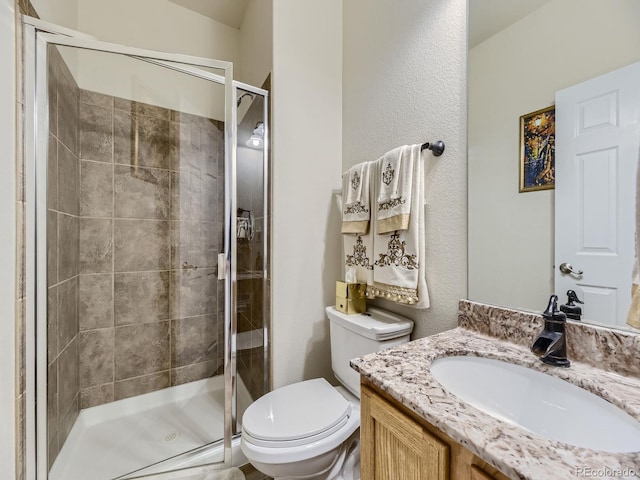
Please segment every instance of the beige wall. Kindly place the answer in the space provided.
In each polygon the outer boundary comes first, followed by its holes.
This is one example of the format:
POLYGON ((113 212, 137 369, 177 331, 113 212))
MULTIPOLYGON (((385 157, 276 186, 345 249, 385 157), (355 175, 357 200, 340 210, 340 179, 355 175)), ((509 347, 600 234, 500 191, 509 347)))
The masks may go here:
POLYGON ((466 297, 466 242, 467 228, 466 205, 466 0, 415 0, 404 2, 401 9, 396 3, 380 1, 372 8, 370 0, 344 0, 343 148, 342 170, 364 160, 373 160, 398 145, 443 140, 447 147, 442 158, 428 157, 426 167, 427 241, 426 258, 431 307, 427 310, 417 310, 380 301, 381 306, 403 313, 416 321, 413 338, 426 336, 457 326, 457 300, 466 297))
POLYGON ((340 236, 338 226, 338 212, 333 206, 332 190, 340 188, 342 164, 342 0, 276 0, 274 4, 273 77, 273 222, 272 226, 273 250, 272 264, 273 274, 273 386, 277 387, 308 378, 331 375, 329 351, 328 327, 324 307, 335 302, 335 282, 339 274, 340 236))
MULTIPOLYGON (((139 0, 133 3, 122 0, 106 3, 95 0, 60 0, 52 1, 36 0, 35 5, 43 19, 90 34, 102 41, 173 53, 178 53, 234 62, 234 79, 260 87, 272 68, 272 0, 250 0, 242 26, 239 30, 165 0, 139 0)), ((211 89, 209 84, 162 68, 119 56, 88 52, 77 53, 67 49, 63 53, 81 88, 123 98, 160 105, 167 108, 224 121, 224 92, 219 88, 211 89)), ((224 74, 220 69, 213 73, 224 74)))
MULTIPOLYGON (((237 63, 239 59, 239 30, 216 21, 168 1, 146 0, 117 0, 106 2, 95 0, 79 0, 78 19, 78 29, 95 36, 100 40, 148 49, 215 59, 237 63)), ((210 84, 154 66, 121 58, 90 53, 79 57, 78 82, 81 88, 119 97, 158 105, 171 109, 224 121, 223 88, 217 87, 211 88, 210 84)), ((219 69, 213 73, 224 74, 219 69)))
POLYGON ((238 30, 182 7, 169 1, 147 0, 113 0, 106 2, 99 0, 78 0, 78 27, 81 31, 95 36, 102 41, 119 43, 137 47, 176 53, 186 54, 229 61, 237 61, 239 36, 238 30))
POLYGON ((137 0, 133 2, 125 0, 115 0, 106 3, 98 0, 33 0, 33 4, 42 19, 50 22, 93 35, 99 40, 154 50, 212 58, 234 62, 235 79, 256 86, 261 86, 271 69, 272 61, 272 22, 273 0, 249 0, 241 28, 237 29, 197 13, 166 0, 137 0))
MULTIPOLYGON (((96 0, 60 0, 52 1, 36 0, 34 5, 38 11, 42 10, 41 18, 95 36, 98 40, 147 49, 215 59, 239 63, 240 41, 240 30, 234 28, 165 0, 138 0, 131 2, 124 0, 115 0, 107 3, 96 0)), ((159 105, 170 109, 224 121, 224 90, 218 86, 211 88, 211 84, 152 65, 120 56, 63 49, 63 55, 81 88, 127 99, 159 105)), ((213 73, 224 74, 220 69, 213 73)))
POLYGON ((31 0, 31 3, 38 13, 39 18, 52 23, 76 30, 78 29, 78 10, 79 0, 31 0))
POLYGON ((1 156, 5 168, 0 178, 0 223, 0 248, 3 253, 0 259, 0 375, 3 383, 0 393, 0 431, 4 433, 0 438, 0 478, 16 478, 15 462, 16 458, 15 446, 16 418, 22 402, 18 400, 16 387, 15 330, 14 315, 17 295, 16 286, 16 257, 15 253, 16 237, 16 180, 14 168, 15 150, 15 114, 16 110, 15 67, 15 27, 14 4, 13 0, 0 0, 0 63, 2 70, 0 77, 0 122, 3 126, 0 131, 1 156))
POLYGON ((273 62, 273 0, 250 0, 240 29, 239 44, 239 60, 233 67, 237 69, 234 73, 235 79, 248 84, 260 87, 263 83, 271 70, 273 62))
POLYGON ((556 91, 639 60, 640 30, 636 25, 640 14, 640 3, 635 0, 554 0, 471 50, 469 59, 469 299, 528 310, 540 310, 549 294, 553 291, 553 242, 554 190, 518 194, 519 116, 552 105, 556 91), (531 39, 543 38, 543 45, 531 39))

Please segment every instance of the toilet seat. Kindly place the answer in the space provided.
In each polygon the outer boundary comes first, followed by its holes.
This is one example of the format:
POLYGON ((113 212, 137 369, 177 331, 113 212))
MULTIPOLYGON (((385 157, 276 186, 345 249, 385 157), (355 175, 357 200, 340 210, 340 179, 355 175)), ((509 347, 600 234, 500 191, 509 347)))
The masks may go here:
MULTIPOLYGON (((326 427, 314 435, 308 436, 287 441, 282 439, 270 440, 254 437, 246 428, 247 413, 254 415, 250 411, 257 402, 253 404, 248 408, 243 417, 243 428, 241 442, 241 448, 250 460, 272 464, 279 464, 302 461, 322 455, 339 446, 351 436, 360 426, 360 410, 358 400, 349 400, 335 388, 323 379, 315 379, 315 381, 324 382, 332 392, 326 391, 327 397, 315 397, 322 400, 333 397, 334 393, 340 396, 347 404, 349 414, 330 427, 326 427)), ((313 412, 305 405, 296 405, 301 417, 313 417, 313 412)), ((272 391, 264 397, 292 386, 291 385, 272 391)), ((293 385, 302 385, 299 389, 306 390, 305 386, 306 382, 302 382, 293 385)))
POLYGON ((329 436, 344 427, 351 413, 351 403, 323 378, 300 382, 277 389, 265 395, 252 404, 245 412, 242 422, 244 432, 254 444, 267 447, 290 447, 312 443, 329 436))

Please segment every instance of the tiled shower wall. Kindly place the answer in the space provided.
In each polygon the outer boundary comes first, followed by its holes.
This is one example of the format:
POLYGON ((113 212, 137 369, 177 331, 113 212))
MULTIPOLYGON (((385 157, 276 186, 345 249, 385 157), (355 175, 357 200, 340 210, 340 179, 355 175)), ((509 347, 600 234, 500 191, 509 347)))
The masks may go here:
POLYGON ((48 385, 49 461, 53 463, 81 409, 220 374, 223 366, 224 284, 216 278, 217 257, 223 238, 224 178, 224 123, 79 89, 57 50, 52 49, 50 65, 50 131, 48 177, 49 378, 48 385))
MULTIPOLYGON (((223 358, 223 282, 215 281, 217 253, 222 248, 224 192, 223 123, 80 90, 57 52, 53 51, 49 83, 51 124, 48 203, 49 255, 49 388, 48 395, 50 464, 54 461, 80 409, 221 373, 223 358)), ((24 159, 19 140, 16 158, 17 187, 17 278, 16 305, 17 383, 16 412, 17 421, 16 480, 25 479, 25 340, 24 159)), ((262 347, 245 351, 240 366, 255 399, 262 394, 262 347)), ((249 322, 246 329, 259 328, 262 282, 251 280, 251 290, 240 289, 253 306, 242 314, 249 322)), ((28 0, 16 0, 16 12, 38 17, 28 0)), ((17 109, 20 140, 24 113, 24 97, 19 90, 17 109)), ((22 72, 21 38, 18 34, 18 72, 22 72)), ((249 257, 247 266, 257 259, 249 257)))
POLYGON ((57 49, 50 46, 48 75, 49 97, 49 128, 47 221, 48 239, 47 251, 48 313, 48 429, 49 458, 52 463, 66 439, 79 413, 80 405, 78 342, 79 216, 79 161, 78 156, 79 88, 57 49))
POLYGON ((217 256, 223 240, 224 176, 224 123, 83 90, 80 94, 80 169, 79 342, 81 407, 86 408, 220 374, 223 367, 224 283, 217 280, 217 256))

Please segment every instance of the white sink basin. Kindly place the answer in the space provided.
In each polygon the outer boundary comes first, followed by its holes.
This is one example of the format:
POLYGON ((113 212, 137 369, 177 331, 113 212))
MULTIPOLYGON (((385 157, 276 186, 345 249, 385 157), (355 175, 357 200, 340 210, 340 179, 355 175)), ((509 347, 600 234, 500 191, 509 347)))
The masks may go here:
POLYGON ((431 367, 431 373, 448 391, 467 403, 494 417, 549 439, 580 447, 601 451, 619 453, 640 451, 640 422, 605 400, 583 389, 555 377, 527 368, 496 360, 466 356, 455 356, 435 360, 431 367))

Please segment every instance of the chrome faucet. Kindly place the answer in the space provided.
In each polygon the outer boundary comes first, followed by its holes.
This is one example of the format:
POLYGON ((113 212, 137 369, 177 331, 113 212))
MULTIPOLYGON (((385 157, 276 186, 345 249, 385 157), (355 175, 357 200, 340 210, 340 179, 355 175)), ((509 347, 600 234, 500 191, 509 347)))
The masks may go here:
POLYGON ((570 367, 570 362, 567 358, 566 351, 566 335, 565 331, 566 321, 566 315, 557 309, 558 296, 552 295, 549 300, 547 308, 542 314, 544 321, 544 327, 531 346, 531 351, 545 363, 555 366, 566 367, 570 367))

